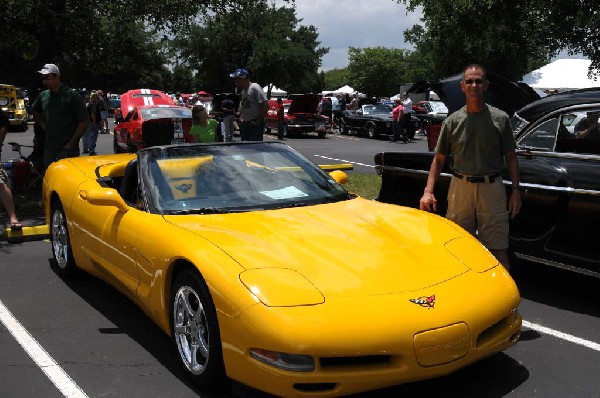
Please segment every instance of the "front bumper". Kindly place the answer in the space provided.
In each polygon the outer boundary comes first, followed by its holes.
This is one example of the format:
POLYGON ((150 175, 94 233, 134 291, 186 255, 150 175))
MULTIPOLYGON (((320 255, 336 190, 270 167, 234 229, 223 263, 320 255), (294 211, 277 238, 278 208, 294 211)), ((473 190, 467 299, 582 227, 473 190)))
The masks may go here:
POLYGON ((283 308, 269 308, 259 304, 253 306, 236 318, 224 317, 220 320, 224 359, 228 376, 243 383, 275 395, 294 397, 317 396, 322 397, 352 394, 445 375, 513 346, 519 339, 522 319, 516 308, 520 299, 516 287, 504 269, 500 266, 481 274, 470 272, 436 287, 419 292, 364 298, 328 298, 324 305, 283 308), (291 372, 271 367, 250 357, 249 350, 256 347, 285 353, 309 355, 315 358, 315 370, 311 372, 291 372), (482 282, 486 278, 503 278, 507 281, 499 288, 482 288, 474 292, 471 284, 466 289, 464 279, 482 282), (409 298, 431 294, 434 289, 439 301, 433 310, 409 303, 409 298))

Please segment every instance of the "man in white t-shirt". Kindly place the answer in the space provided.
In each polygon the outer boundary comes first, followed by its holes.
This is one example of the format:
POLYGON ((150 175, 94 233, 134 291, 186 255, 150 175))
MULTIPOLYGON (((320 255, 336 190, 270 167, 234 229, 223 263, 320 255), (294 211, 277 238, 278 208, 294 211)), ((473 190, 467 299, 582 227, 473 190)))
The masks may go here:
POLYGON ((249 80, 249 72, 245 69, 241 68, 230 74, 230 77, 235 78, 235 83, 238 88, 242 89, 239 108, 241 121, 240 128, 241 141, 263 141, 263 136, 265 128, 265 123, 264 119, 268 111, 269 107, 267 98, 261 86, 249 80))

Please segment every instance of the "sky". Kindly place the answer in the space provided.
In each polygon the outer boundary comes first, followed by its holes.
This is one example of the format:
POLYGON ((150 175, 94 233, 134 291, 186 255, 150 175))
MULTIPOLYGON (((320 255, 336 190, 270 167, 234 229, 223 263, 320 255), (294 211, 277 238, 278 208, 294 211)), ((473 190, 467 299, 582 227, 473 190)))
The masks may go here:
POLYGON ((303 19, 300 25, 314 25, 317 29, 321 43, 321 47, 329 47, 329 53, 322 58, 321 70, 327 70, 346 67, 348 63, 348 47, 355 47, 361 48, 382 46, 387 48, 412 49, 410 44, 404 42, 403 32, 419 22, 420 13, 407 13, 405 6, 392 0, 296 0, 296 14, 299 19, 303 19))
MULTIPOLYGON (((346 67, 348 63, 348 47, 355 47, 361 48, 382 46, 388 48, 394 48, 412 50, 412 45, 404 42, 403 32, 419 22, 421 12, 407 12, 405 5, 392 0, 296 0, 296 14, 299 19, 303 19, 300 25, 314 25, 317 29, 321 43, 321 47, 328 47, 330 52, 322 58, 321 70, 327 70, 346 67)), ((552 59, 553 61, 559 58, 585 58, 580 54, 572 56, 563 51, 552 59)), ((276 5, 285 5, 281 0, 277 0, 276 5)))

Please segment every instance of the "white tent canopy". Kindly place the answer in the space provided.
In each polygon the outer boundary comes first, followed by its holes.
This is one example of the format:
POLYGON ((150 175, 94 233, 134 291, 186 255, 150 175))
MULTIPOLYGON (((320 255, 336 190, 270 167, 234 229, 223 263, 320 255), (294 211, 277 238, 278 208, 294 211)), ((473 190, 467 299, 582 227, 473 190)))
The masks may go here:
MULTIPOLYGON (((273 96, 287 96, 287 92, 284 90, 278 88, 274 85, 272 85, 271 94, 273 96)), ((269 84, 268 84, 261 86, 263 87, 263 91, 266 93, 269 86, 269 84)))
POLYGON ((343 86, 333 92, 336 94, 351 94, 355 93, 355 90, 351 87, 347 85, 343 86))
POLYGON ((562 91, 566 90, 593 87, 600 87, 600 80, 589 79, 587 75, 591 61, 586 59, 559 59, 551 63, 529 73, 522 77, 522 81, 535 89, 546 90, 558 90, 562 91))

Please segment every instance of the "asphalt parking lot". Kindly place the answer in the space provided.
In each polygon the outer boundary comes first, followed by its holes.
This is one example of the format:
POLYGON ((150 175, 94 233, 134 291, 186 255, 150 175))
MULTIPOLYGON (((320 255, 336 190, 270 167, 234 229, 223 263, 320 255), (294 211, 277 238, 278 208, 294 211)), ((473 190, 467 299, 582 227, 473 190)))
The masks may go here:
MULTIPOLYGON (((136 307, 110 286, 90 276, 80 275, 72 280, 62 280, 54 270, 49 242, 41 240, 16 244, 0 242, 0 372, 0 397, 165 397, 194 397, 262 396, 237 384, 222 394, 208 394, 199 391, 186 380, 176 361, 168 338, 136 307)), ((519 308, 525 322, 521 339, 515 347, 448 376, 363 394, 359 397, 425 396, 443 397, 600 397, 600 311, 599 280, 526 262, 513 264, 513 273, 523 299, 519 308)), ((287 139, 287 143, 317 163, 353 162, 353 173, 374 173, 373 154, 383 150, 426 151, 426 139, 420 135, 414 143, 399 144, 359 137, 330 134, 324 140, 311 135, 287 139)), ((10 132, 5 141, 31 145, 32 127, 25 133, 10 132)), ((99 135, 98 153, 112 152, 112 135, 99 135)), ((6 145, 1 155, 4 162, 15 154, 6 145)))

